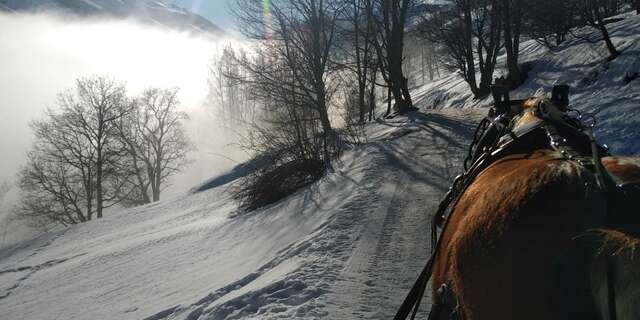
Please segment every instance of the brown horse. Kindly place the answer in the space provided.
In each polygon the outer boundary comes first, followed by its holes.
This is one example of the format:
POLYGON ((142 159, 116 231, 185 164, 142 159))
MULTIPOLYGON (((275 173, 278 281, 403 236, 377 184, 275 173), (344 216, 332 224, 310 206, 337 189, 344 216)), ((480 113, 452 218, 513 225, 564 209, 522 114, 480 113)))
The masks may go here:
MULTIPOLYGON (((436 319, 494 320, 511 319, 610 319, 609 308, 615 308, 617 319, 640 319, 640 252, 635 250, 640 244, 640 192, 634 197, 627 195, 611 197, 600 190, 595 174, 578 161, 571 160, 547 144, 533 144, 528 147, 502 156, 480 172, 455 203, 440 239, 441 244, 435 256, 432 282, 434 300, 441 302, 443 307, 436 319), (614 307, 607 301, 612 289, 615 295, 614 307), (608 280, 607 265, 611 266, 613 278, 608 280)), ((627 157, 606 157, 601 160, 604 166, 617 183, 640 181, 640 159, 627 157)), ((556 110, 553 103, 543 98, 533 98, 521 103, 521 113, 511 120, 512 130, 525 127, 538 118, 541 101, 556 110)))

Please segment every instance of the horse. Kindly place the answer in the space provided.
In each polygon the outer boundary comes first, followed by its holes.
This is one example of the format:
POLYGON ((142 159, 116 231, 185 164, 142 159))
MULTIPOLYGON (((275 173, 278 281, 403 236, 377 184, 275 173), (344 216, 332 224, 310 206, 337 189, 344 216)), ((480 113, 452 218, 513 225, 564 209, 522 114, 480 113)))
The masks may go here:
POLYGON ((542 96, 519 101, 513 116, 509 117, 491 150, 495 150, 466 184, 449 211, 432 261, 432 293, 434 304, 429 319, 499 320, 556 319, 640 319, 640 250, 640 191, 640 158, 611 156, 582 131, 585 127, 569 120, 568 112, 557 102, 542 96), (607 191, 599 175, 605 175, 615 192, 607 191))

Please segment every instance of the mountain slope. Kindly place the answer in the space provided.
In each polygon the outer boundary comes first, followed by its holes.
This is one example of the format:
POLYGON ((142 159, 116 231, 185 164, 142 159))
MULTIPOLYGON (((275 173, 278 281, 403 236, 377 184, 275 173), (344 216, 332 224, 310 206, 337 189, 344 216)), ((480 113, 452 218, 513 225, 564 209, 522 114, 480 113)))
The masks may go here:
MULTIPOLYGON (((475 124, 485 113, 489 100, 472 100, 458 75, 453 74, 415 91, 416 101, 421 108, 444 108, 373 123, 367 126, 369 142, 346 152, 336 164, 336 170, 320 181, 275 204, 244 215, 237 215, 237 206, 230 198, 228 183, 243 173, 242 168, 193 190, 200 190, 167 201, 119 212, 100 220, 64 229, 0 251, 0 318, 5 319, 258 319, 387 319, 392 316, 417 276, 429 253, 429 221, 442 195, 458 173, 475 124)), ((555 80, 574 85, 573 106, 587 112, 597 112, 600 122, 596 128, 600 137, 613 142, 614 152, 638 153, 637 139, 640 110, 640 78, 626 83, 625 74, 640 67, 638 58, 640 17, 630 15, 611 26, 614 40, 623 50, 623 55, 610 63, 603 60, 600 45, 577 40, 551 53, 528 41, 523 44, 523 60, 533 63, 532 75, 514 96, 528 96, 540 87, 549 89, 555 80)))
POLYGON ((105 16, 121 18, 131 18, 142 22, 160 25, 173 28, 195 32, 214 33, 221 33, 221 29, 203 17, 164 1, 158 0, 0 0, 0 10, 21 12, 28 11, 55 11, 82 16, 105 16))
MULTIPOLYGON (((512 98, 524 98, 533 95, 540 90, 550 92, 554 84, 568 84, 571 88, 570 95, 571 107, 585 114, 593 114, 597 120, 594 131, 598 140, 609 145, 613 153, 629 155, 640 155, 640 75, 640 15, 630 12, 618 16, 621 20, 607 25, 613 42, 621 53, 614 61, 607 61, 608 52, 599 32, 587 26, 574 31, 578 38, 571 37, 559 47, 549 50, 533 40, 524 41, 521 45, 520 61, 530 66, 531 70, 525 83, 511 93, 512 98)), ((469 91, 468 86, 458 74, 452 73, 432 83, 421 87, 414 92, 414 97, 419 105, 429 108, 473 108, 489 106, 492 102, 492 97, 476 100, 469 91)), ((495 78, 507 72, 504 67, 506 59, 504 54, 499 57, 495 78)))
POLYGON ((420 268, 428 251, 428 222, 432 209, 455 175, 474 121, 483 114, 481 110, 473 114, 452 110, 402 118, 370 126, 372 143, 348 151, 337 165, 337 171, 312 186, 276 204, 245 215, 235 216, 236 206, 223 185, 163 202, 121 212, 97 221, 68 228, 0 252, 0 308, 7 319, 49 319, 52 315, 66 319, 159 319, 316 318, 325 317, 334 319, 384 317, 391 315, 420 268))

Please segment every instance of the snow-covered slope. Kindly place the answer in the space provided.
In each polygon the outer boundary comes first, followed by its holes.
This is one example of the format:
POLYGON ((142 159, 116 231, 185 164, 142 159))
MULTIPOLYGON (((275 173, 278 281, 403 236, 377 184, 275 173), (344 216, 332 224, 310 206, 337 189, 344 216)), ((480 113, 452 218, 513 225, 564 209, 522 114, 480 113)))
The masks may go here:
POLYGON ((121 18, 130 18, 147 23, 200 33, 219 33, 223 31, 206 19, 201 16, 162 0, 0 0, 0 10, 11 11, 56 11, 83 16, 105 16, 121 18))
POLYGON ((428 219, 442 193, 448 188, 448 183, 457 173, 465 144, 481 111, 471 114, 466 111, 450 110, 399 118, 370 126, 372 142, 347 152, 337 165, 336 171, 311 187, 269 207, 244 215, 235 215, 236 207, 223 185, 201 192, 188 194, 168 201, 118 213, 97 221, 72 227, 5 250, 0 255, 0 319, 147 319, 328 318, 332 319, 383 318, 390 316, 412 283, 428 252, 428 219))
MULTIPOLYGON (((640 86, 640 76, 630 82, 624 80, 627 75, 640 75, 640 15, 631 12, 620 16, 623 20, 607 25, 613 41, 622 54, 613 61, 607 61, 608 52, 603 41, 595 41, 601 39, 599 31, 586 27, 576 31, 580 38, 568 40, 559 47, 550 51, 533 40, 522 42, 520 62, 531 64, 532 69, 526 82, 511 94, 513 98, 527 98, 540 89, 550 92, 554 84, 567 84, 571 86, 571 107, 587 113, 594 113, 598 121, 595 130, 598 139, 609 145, 615 154, 640 154, 640 86)), ((467 84, 456 74, 450 74, 430 84, 418 88, 415 93, 419 105, 429 108, 465 108, 484 107, 492 104, 492 98, 474 100, 468 89, 467 84)), ((504 68, 505 55, 499 59, 497 77, 506 72, 504 68)))
MULTIPOLYGON (((391 317, 415 279, 429 252, 429 221, 439 200, 461 168, 461 161, 475 124, 486 110, 472 107, 488 105, 490 100, 474 101, 464 92, 464 85, 456 75, 415 90, 417 103, 422 109, 448 107, 374 123, 368 126, 369 142, 346 152, 336 164, 336 170, 317 183, 271 206, 240 216, 225 183, 242 174, 241 168, 190 193, 167 201, 117 213, 100 220, 68 228, 0 251, 0 319, 267 319, 288 318, 315 319, 387 319, 391 317)), ((531 77, 515 96, 527 96, 541 87, 549 89, 555 82, 567 82, 574 86, 573 105, 583 111, 598 112, 600 138, 608 140, 616 152, 639 153, 638 135, 640 79, 624 84, 624 73, 638 69, 640 17, 630 16, 610 27, 615 40, 624 54, 612 62, 605 62, 601 45, 574 40, 552 53, 544 50, 532 42, 523 43, 524 61, 534 61, 531 77)))

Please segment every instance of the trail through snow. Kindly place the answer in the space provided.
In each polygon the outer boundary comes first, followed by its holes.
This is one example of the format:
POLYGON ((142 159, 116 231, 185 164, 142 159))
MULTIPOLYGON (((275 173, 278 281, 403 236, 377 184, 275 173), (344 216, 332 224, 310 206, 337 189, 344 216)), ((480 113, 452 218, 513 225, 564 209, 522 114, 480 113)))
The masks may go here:
MULTIPOLYGON (((388 319, 393 315, 426 261, 429 250, 430 221, 438 203, 455 176, 462 171, 462 162, 474 127, 487 110, 474 107, 490 105, 490 99, 472 100, 459 76, 452 74, 414 91, 418 106, 447 109, 412 114, 367 125, 369 142, 347 151, 335 164, 335 171, 311 186, 303 189, 277 203, 246 214, 240 214, 230 196, 228 183, 244 172, 242 168, 209 182, 187 194, 157 203, 114 213, 102 219, 45 234, 35 239, 0 250, 0 319, 144 319, 153 320, 292 319, 388 319)), ((612 38, 624 53, 609 63, 602 57, 602 45, 574 38, 553 52, 546 51, 530 40, 523 43, 523 61, 531 61, 533 68, 527 81, 513 95, 528 97, 541 87, 549 90, 556 81, 572 84, 572 106, 584 112, 596 112, 601 122, 594 128, 600 140, 611 144, 614 154, 639 154, 640 79, 628 80, 625 75, 640 73, 640 16, 624 14, 625 19, 611 24, 612 38)), ((597 37, 596 31, 582 30, 583 35, 597 37)))
POLYGON ((380 141, 374 143, 373 157, 377 162, 367 179, 376 186, 373 192, 376 196, 360 228, 359 237, 334 286, 335 290, 326 296, 327 301, 335 304, 329 318, 336 319, 387 319, 392 317, 425 263, 430 251, 430 222, 442 195, 446 192, 455 176, 459 174, 466 147, 475 126, 474 120, 484 115, 485 110, 471 111, 432 112, 425 114, 413 114, 403 123, 387 123, 388 126, 401 126, 401 130, 393 131, 380 141))
POLYGON ((121 212, 98 221, 69 228, 0 252, 0 319, 48 319, 52 316, 62 319, 271 319, 284 318, 375 319, 388 318, 393 314, 424 263, 429 249, 429 221, 438 201, 460 169, 460 163, 475 122, 485 110, 448 110, 413 114, 369 126, 371 142, 347 152, 336 165, 336 171, 312 186, 274 205, 243 215, 236 215, 236 205, 230 200, 226 185, 163 202, 121 212))

